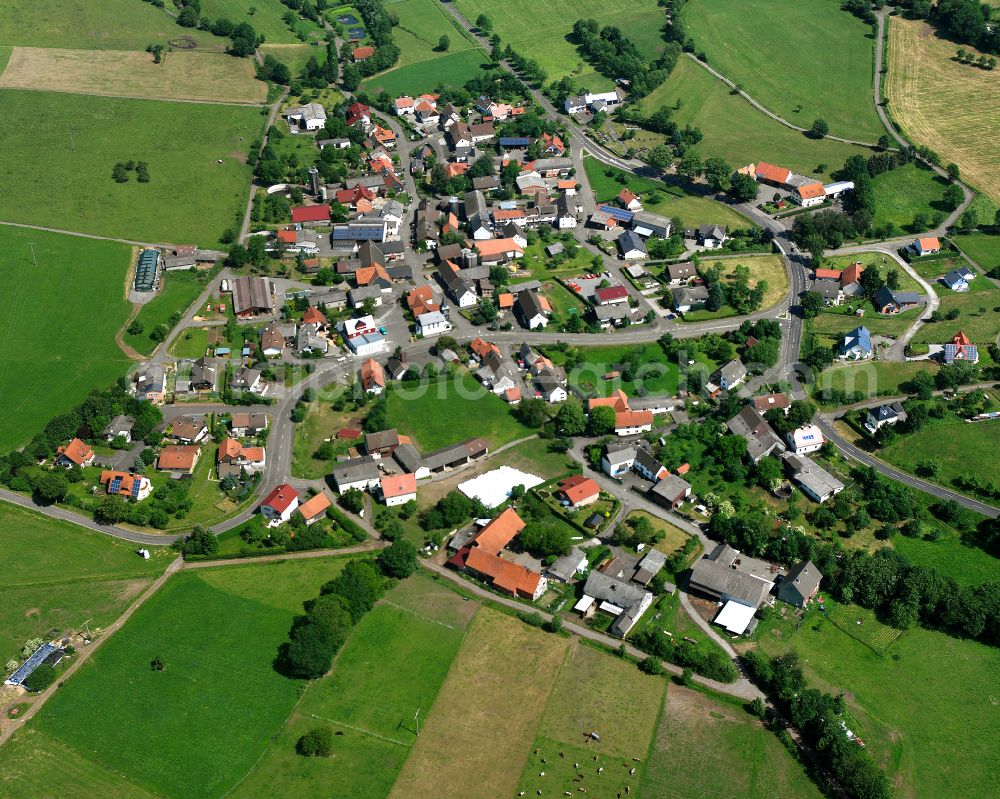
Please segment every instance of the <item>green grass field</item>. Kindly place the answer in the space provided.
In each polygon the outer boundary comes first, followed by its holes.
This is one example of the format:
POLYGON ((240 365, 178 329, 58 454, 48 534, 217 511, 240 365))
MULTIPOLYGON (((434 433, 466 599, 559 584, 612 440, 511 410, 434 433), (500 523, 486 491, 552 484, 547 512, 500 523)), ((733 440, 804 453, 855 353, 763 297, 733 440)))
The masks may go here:
MULTIPOLYGON (((300 40, 282 18, 290 9, 278 0, 201 0, 202 13, 212 19, 223 17, 236 23, 247 22, 253 26, 257 33, 264 35, 266 41, 276 43, 294 43, 300 40), (249 13, 250 8, 254 9, 254 14, 249 13)), ((322 29, 313 22, 299 18, 296 13, 295 31, 300 31, 311 40, 322 39, 322 29)))
POLYGON ((998 567, 998 560, 977 546, 963 544, 956 534, 948 534, 936 541, 929 541, 897 535, 892 538, 894 548, 914 564, 935 568, 942 574, 964 585, 976 585, 997 579, 998 567))
MULTIPOLYGON (((886 768, 897 796, 919 799, 955 796, 977 799, 995 796, 995 776, 1000 765, 993 741, 998 731, 992 679, 1000 665, 1000 654, 996 649, 918 628, 906 631, 882 658, 814 611, 797 630, 789 624, 777 624, 756 634, 762 649, 772 654, 794 648, 801 656, 811 684, 837 693, 845 692, 855 731, 863 738, 873 756, 886 768)), ((862 619, 866 612, 852 607, 849 612, 862 619)))
MULTIPOLYGON (((160 323, 170 327, 169 318, 176 312, 183 314, 206 286, 210 276, 209 272, 191 270, 167 273, 163 278, 161 288, 155 297, 141 307, 135 319, 143 325, 143 333, 134 335, 124 332, 123 341, 143 354, 149 354, 159 345, 149 337, 152 332, 160 323)), ((199 352, 195 357, 201 357, 199 352)))
POLYGON ((401 0, 392 4, 391 11, 399 18, 399 25, 393 30, 393 40, 401 52, 396 66, 402 67, 438 58, 448 53, 454 53, 478 47, 473 40, 460 29, 454 19, 437 0, 401 0), (442 35, 448 35, 450 46, 446 52, 438 52, 437 47, 442 35))
POLYGON ((206 351, 209 332, 207 328, 189 328, 180 334, 169 352, 177 358, 196 359, 202 357, 206 351))
POLYGON ((89 618, 94 634, 118 617, 128 604, 157 575, 163 571, 175 555, 165 549, 153 547, 151 560, 142 560, 129 545, 70 523, 52 519, 8 503, 0 503, 0 625, 0 662, 15 657, 26 640, 45 635, 52 629, 74 629, 89 618))
POLYGON ((237 216, 243 212, 250 172, 244 160, 251 141, 259 134, 264 120, 256 108, 113 98, 17 90, 2 90, 0 100, 5 112, 0 118, 0 183, 19 188, 0 197, 0 219, 142 241, 163 241, 214 246, 225 228, 238 227, 237 216), (114 163, 131 159, 148 161, 151 182, 138 184, 134 174, 125 185, 112 181, 114 163), (45 118, 45 125, 23 125, 26 118, 45 118))
MULTIPOLYGON (((616 345, 585 347, 578 348, 584 359, 582 364, 569 374, 570 383, 585 392, 607 397, 615 388, 620 387, 629 395, 636 394, 637 386, 641 384, 650 395, 673 395, 678 389, 679 373, 678 364, 669 361, 659 345, 653 343, 643 345, 642 361, 644 374, 637 374, 632 381, 620 380, 604 381, 602 376, 611 371, 633 347, 626 345, 616 345)), ((565 362, 565 356, 557 350, 550 348, 545 352, 558 366, 565 362)), ((700 354, 695 358, 710 370, 719 366, 700 354)))
POLYGON ((430 579, 418 573, 395 587, 376 608, 366 615, 351 635, 328 676, 309 685, 289 721, 273 741, 262 759, 233 795, 248 797, 323 796, 340 799, 386 797, 416 738, 413 720, 417 708, 428 714, 463 638, 465 627, 478 605, 463 602, 459 595, 438 586, 430 579), (305 759, 295 753, 296 738, 322 722, 343 733, 335 738, 335 753, 329 758, 305 759))
POLYGON ((96 796, 114 797, 118 799, 153 799, 157 795, 147 791, 124 777, 89 760, 74 749, 32 726, 21 730, 0 748, 0 793, 11 799, 26 799, 56 793, 65 799, 89 799, 96 796))
POLYGON ((669 79, 642 101, 642 108, 650 113, 663 106, 673 107, 676 100, 681 99, 681 108, 673 112, 673 119, 681 126, 690 124, 701 129, 705 139, 696 147, 703 158, 715 156, 722 157, 735 168, 751 162, 765 161, 784 166, 806 175, 816 175, 818 179, 829 179, 833 171, 839 169, 851 154, 870 156, 871 150, 826 139, 816 141, 771 120, 741 98, 732 95, 724 84, 688 58, 681 58, 669 79), (816 171, 821 164, 825 166, 824 170, 816 171))
POLYGON ((752 3, 748 0, 696 0, 686 6, 682 16, 699 52, 707 53, 708 63, 769 109, 796 125, 808 128, 816 118, 826 119, 833 135, 875 143, 885 131, 876 114, 872 98, 874 36, 870 26, 841 9, 836 0, 803 0, 791 4, 777 0, 752 3))
POLYGON ((965 252, 982 267, 987 270, 1000 266, 1000 235, 990 235, 982 233, 953 236, 954 243, 965 252))
POLYGON ((836 365, 820 374, 815 387, 818 391, 831 390, 841 390, 849 392, 860 391, 867 397, 905 393, 899 387, 912 379, 917 373, 928 371, 935 374, 938 368, 936 362, 904 362, 879 361, 852 364, 836 365))
POLYGON ((891 223, 899 228, 909 229, 916 213, 921 212, 929 216, 936 210, 946 213, 945 206, 941 204, 941 198, 949 182, 934 173, 928 168, 915 162, 880 175, 873 180, 876 212, 872 224, 877 226, 891 223))
MULTIPOLYGON (((173 38, 190 37, 199 45, 199 49, 225 50, 226 41, 208 33, 178 26, 165 12, 149 4, 127 0, 102 0, 96 3, 89 0, 6 0, 0 7, 0 44, 10 45, 88 49, 144 50, 151 42, 165 43, 173 38)), ((260 0, 277 4, 278 0, 260 0)))
MULTIPOLYGON (((834 309, 822 312, 808 323, 812 331, 830 340, 842 338, 843 334, 861 325, 867 327, 873 334, 891 337, 898 337, 919 317, 919 308, 892 316, 881 316, 873 313, 870 303, 866 302, 859 306, 866 309, 865 315, 859 318, 852 313, 838 312, 834 309)), ((840 306, 845 311, 849 306, 840 306)))
POLYGON ((301 685, 278 674, 271 665, 279 645, 286 640, 291 621, 304 600, 317 596, 320 585, 337 573, 346 560, 318 559, 190 571, 173 576, 41 711, 36 724, 40 730, 100 765, 158 794, 178 797, 220 795, 237 783, 253 766, 295 705, 301 685), (159 655, 167 666, 161 673, 150 670, 149 661, 159 655))
POLYGON ((124 245, 0 225, 0 294, 5 300, 0 307, 0 402, 0 452, 19 446, 44 427, 52 416, 66 411, 85 398, 94 387, 111 385, 125 370, 128 361, 115 344, 114 335, 128 315, 128 305, 124 298, 124 282, 132 250, 124 245), (39 266, 33 266, 31 243, 39 266), (56 310, 58 322, 51 316, 56 310))
MULTIPOLYGON (((735 280, 735 271, 738 266, 746 266, 749 270, 749 285, 754 288, 762 281, 767 284, 760 310, 766 310, 778 304, 786 298, 789 290, 788 271, 780 255, 765 254, 728 259, 718 262, 722 267, 722 282, 727 285, 735 280)), ((685 314, 683 319, 687 322, 703 321, 739 315, 732 306, 725 304, 717 311, 697 310, 685 314)))
POLYGON ((411 436, 420 450, 425 453, 460 441, 473 435, 486 439, 492 449, 519 438, 530 435, 532 431, 517 422, 511 414, 509 406, 500 398, 488 392, 466 371, 460 371, 454 379, 444 379, 409 390, 401 387, 387 394, 388 426, 397 428, 400 433, 411 436))
POLYGON ((913 474, 920 466, 932 458, 937 458, 941 464, 941 471, 931 479, 935 482, 951 487, 953 479, 967 475, 978 476, 982 481, 994 480, 997 475, 995 454, 1000 443, 1000 421, 968 423, 949 413, 944 419, 934 421, 916 432, 902 437, 888 446, 880 449, 877 456, 913 474))
POLYGON ((591 188, 599 202, 612 201, 625 185, 643 198, 644 210, 672 219, 679 217, 684 227, 706 224, 717 224, 735 228, 747 228, 754 227, 753 223, 728 206, 709 197, 690 194, 680 187, 629 173, 624 173, 589 157, 584 160, 584 165, 591 188), (649 196, 654 193, 660 197, 659 202, 649 202, 649 196), (620 174, 626 174, 626 180, 624 184, 615 178, 620 174))
POLYGON ((267 43, 260 48, 263 56, 272 55, 287 66, 288 66, 294 76, 299 76, 311 57, 316 57, 318 64, 324 64, 326 60, 326 50, 323 42, 319 42, 317 46, 304 43, 293 44, 283 43, 267 43))
POLYGON ((971 283, 969 292, 954 293, 943 287, 937 289, 940 300, 940 311, 945 314, 955 310, 960 313, 957 319, 924 325, 914 336, 913 341, 917 343, 945 343, 959 330, 964 331, 972 341, 979 344, 982 350, 981 359, 986 355, 985 350, 986 346, 995 342, 1000 331, 1000 312, 994 309, 1000 306, 1000 288, 988 280, 980 277, 971 283))
POLYGON ((663 50, 662 31, 666 17, 653 0, 631 0, 623 5, 609 5, 598 0, 547 0, 540 4, 522 0, 458 0, 457 7, 464 17, 473 23, 480 13, 484 13, 493 21, 493 31, 525 57, 536 59, 547 73, 549 82, 570 75, 579 86, 595 91, 612 87, 611 80, 595 72, 567 39, 575 22, 580 19, 595 19, 602 25, 618 26, 624 35, 632 40, 647 57, 654 58, 663 50))
POLYGON ((629 775, 629 769, 635 766, 633 757, 644 759, 649 741, 655 729, 667 684, 665 680, 637 673, 633 666, 578 642, 567 653, 545 708, 519 787, 532 796, 541 788, 545 795, 559 795, 564 790, 586 789, 588 795, 611 797, 638 783, 637 775, 629 775), (599 731, 602 740, 598 743, 586 741, 591 731, 599 731), (605 768, 604 773, 598 774, 597 768, 605 768))
POLYGON ((477 49, 470 49, 456 52, 444 54, 439 57, 386 71, 365 81, 362 88, 369 93, 387 92, 393 97, 403 94, 415 95, 434 91, 438 87, 459 88, 472 78, 477 76, 482 68, 490 66, 488 59, 482 51, 477 49))
POLYGON ((655 737, 645 760, 643 778, 638 794, 641 799, 715 799, 769 799, 776 796, 794 796, 800 799, 818 799, 822 795, 773 734, 752 718, 738 704, 714 700, 708 695, 689 689, 671 685, 655 737))

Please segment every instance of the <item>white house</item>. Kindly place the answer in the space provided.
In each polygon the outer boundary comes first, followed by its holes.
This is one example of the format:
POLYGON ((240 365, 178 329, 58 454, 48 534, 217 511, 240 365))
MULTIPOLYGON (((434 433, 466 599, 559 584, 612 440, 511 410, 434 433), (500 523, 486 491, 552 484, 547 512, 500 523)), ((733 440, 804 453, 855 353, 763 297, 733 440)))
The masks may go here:
POLYGON ((334 484, 338 492, 343 493, 353 489, 364 490, 374 489, 380 485, 381 478, 376 459, 371 456, 364 456, 337 463, 331 473, 334 484))
POLYGON ((287 484, 282 484, 275 487, 265 498, 260 506, 260 512, 269 522, 272 527, 288 521, 293 513, 299 505, 299 499, 297 493, 293 487, 287 484))
POLYGON ((621 444, 609 444, 601 460, 602 471, 609 476, 614 477, 627 473, 633 468, 637 454, 637 447, 632 443, 623 443, 621 444))
POLYGON ((615 433, 621 437, 636 435, 652 430, 653 416, 653 412, 646 410, 640 410, 636 411, 628 410, 616 412, 615 419, 615 433))
POLYGON ((448 319, 439 311, 433 311, 418 315, 416 321, 416 331, 418 335, 425 338, 440 335, 451 330, 452 326, 448 319))
POLYGON ((379 493, 383 502, 390 507, 405 504, 410 501, 415 501, 417 493, 415 474, 408 473, 396 475, 385 476, 380 479, 379 493))
POLYGON ((288 108, 285 113, 285 117, 289 124, 290 129, 294 132, 297 128, 307 131, 316 131, 325 127, 327 118, 325 110, 321 104, 313 102, 302 106, 288 108))
POLYGON ((941 250, 941 244, 939 238, 935 237, 923 237, 915 240, 911 246, 911 250, 918 256, 922 256, 926 255, 939 253, 941 250))
POLYGON ((366 315, 359 318, 346 320, 340 323, 339 329, 345 342, 352 352, 358 355, 369 355, 383 351, 387 346, 386 336, 380 331, 371 315, 366 315))
POLYGON ((792 431, 787 434, 787 442, 790 450, 797 455, 802 455, 817 451, 821 448, 825 441, 822 433, 818 426, 811 424, 807 424, 792 431))

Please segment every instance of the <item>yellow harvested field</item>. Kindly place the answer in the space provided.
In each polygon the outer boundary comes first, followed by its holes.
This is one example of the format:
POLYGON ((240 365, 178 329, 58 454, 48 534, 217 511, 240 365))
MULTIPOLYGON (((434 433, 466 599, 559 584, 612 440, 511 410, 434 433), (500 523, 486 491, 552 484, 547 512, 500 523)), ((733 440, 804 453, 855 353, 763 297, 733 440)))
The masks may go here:
POLYGON ((916 143, 928 146, 939 154, 943 163, 954 162, 961 168, 962 177, 996 201, 1000 203, 1000 148, 996 144, 1000 131, 1000 73, 952 61, 958 48, 956 44, 938 37, 930 26, 923 22, 891 17, 889 32, 889 72, 885 90, 893 118, 916 143))
POLYGON ((483 607, 476 615, 457 656, 390 795, 390 799, 492 799, 514 795, 540 719, 570 642, 565 638, 541 632, 505 614, 483 607))
POLYGON ((148 99, 210 101, 234 103, 262 103, 266 97, 266 84, 255 79, 252 61, 217 53, 175 51, 164 54, 162 63, 156 65, 151 54, 143 52, 14 47, 7 65, 0 76, 0 88, 26 89, 148 99))

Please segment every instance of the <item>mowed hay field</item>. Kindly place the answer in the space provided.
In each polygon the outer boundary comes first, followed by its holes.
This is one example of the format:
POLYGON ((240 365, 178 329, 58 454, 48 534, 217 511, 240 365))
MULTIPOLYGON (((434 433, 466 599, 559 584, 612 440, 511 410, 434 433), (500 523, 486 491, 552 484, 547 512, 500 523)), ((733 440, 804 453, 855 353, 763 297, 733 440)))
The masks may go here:
POLYGON ((4 661, 17 656, 25 640, 46 635, 54 628, 59 634, 76 628, 90 618, 91 631, 96 634, 119 616, 133 598, 167 567, 176 554, 164 548, 152 548, 150 561, 141 559, 131 546, 74 524, 53 519, 4 502, 0 507, 0 660, 4 661))
POLYGON ((360 621, 337 658, 329 675, 308 685, 290 718, 248 777, 231 794, 237 798, 323 796, 328 799, 385 798, 416 739, 414 716, 419 708, 421 722, 427 717, 461 643, 467 626, 479 606, 442 586, 420 572, 394 587, 377 606, 360 621), (295 743, 301 735, 321 723, 331 725, 337 733, 331 758, 303 758, 295 753, 295 743))
POLYGON ((689 58, 680 58, 669 79, 642 100, 642 107, 648 114, 664 106, 673 107, 677 99, 681 100, 681 108, 673 112, 673 119, 681 126, 689 124, 702 130, 704 137, 697 149, 703 158, 715 156, 722 157, 735 167, 762 160, 784 166, 805 175, 815 175, 818 180, 829 180, 833 172, 841 168, 849 155, 860 154, 867 158, 872 153, 871 149, 846 144, 829 139, 815 140, 784 126, 764 115, 742 98, 731 94, 727 86, 689 58), (821 163, 826 169, 816 171, 821 163))
POLYGON ((164 10, 155 8, 151 4, 134 0, 4 0, 0 5, 0 45, 10 45, 93 49, 142 50, 150 43, 166 44, 169 40, 187 38, 200 50, 223 52, 228 41, 203 31, 180 27, 164 10))
POLYGON ((401 0, 391 3, 390 11, 399 18, 399 25, 393 29, 393 39, 400 51, 400 56, 396 66, 402 67, 415 63, 478 47, 472 39, 460 29, 451 14, 446 11, 438 0, 401 0), (448 35, 450 44, 445 54, 436 49, 441 35, 448 35))
POLYGON ((533 797, 540 788, 544 795, 561 795, 565 789, 577 794, 580 787, 595 799, 612 798, 638 787, 641 779, 640 771, 659 717, 667 684, 663 678, 644 675, 631 664, 574 640, 562 666, 548 701, 519 786, 533 797), (590 732, 599 732, 600 742, 589 740, 590 732))
POLYGON ((697 691, 671 685, 655 739, 646 762, 642 784, 637 796, 641 799, 768 799, 778 796, 793 796, 797 799, 818 799, 823 796, 774 735, 738 705, 717 701, 697 691))
POLYGON ((1000 74, 952 61, 958 45, 936 36, 932 28, 924 22, 891 17, 889 21, 889 73, 884 89, 893 118, 915 142, 928 146, 939 154, 943 163, 954 161, 961 169, 963 178, 983 191, 995 201, 1000 203, 1000 148, 996 144, 1000 129, 1000 74))
POLYGON ((152 55, 144 52, 122 51, 71 50, 51 48, 14 47, 6 68, 0 73, 0 87, 154 99, 195 100, 248 103, 261 103, 266 97, 266 84, 255 79, 252 62, 248 59, 238 59, 224 54, 178 51, 166 54, 161 64, 155 64, 152 55))
POLYGON ((550 82, 569 75, 581 86, 594 91, 613 88, 611 79, 595 72, 567 38, 571 33, 573 25, 579 19, 596 19, 600 25, 615 25, 650 58, 656 57, 664 48, 662 33, 665 23, 664 10, 657 7, 656 0, 627 0, 621 3, 611 4, 597 0, 543 0, 537 3, 526 0, 457 0, 456 5, 463 16, 473 24, 480 13, 485 13, 493 23, 493 31, 524 57, 537 60, 546 72, 550 82))
POLYGON ((293 32, 283 18, 291 9, 279 0, 201 0, 202 13, 211 19, 226 18, 237 24, 247 22, 252 25, 258 34, 262 34, 269 43, 292 43, 301 41, 296 32, 301 32, 307 37, 307 41, 322 40, 322 30, 314 22, 300 18, 293 10, 296 19, 293 32))
MULTIPOLYGON (((0 364, 0 453, 23 445, 55 415, 68 411, 97 387, 107 387, 126 371, 128 360, 115 344, 114 335, 127 318, 130 309, 125 299, 125 279, 131 260, 132 248, 121 244, 0 225, 0 364)), ((6 190, 0 193, 0 204, 16 202, 16 182, 5 182, 6 190)), ((0 173, 16 166, 3 162, 0 173)))
MULTIPOLYGON (((799 653, 810 685, 835 693, 845 692, 853 729, 862 737, 873 756, 886 770, 898 799, 937 799, 944 797, 983 799, 996 796, 996 776, 1000 771, 1000 755, 995 744, 1000 731, 996 675, 1000 669, 1000 652, 995 648, 916 627, 903 633, 881 656, 814 611, 797 629, 791 624, 772 625, 777 629, 762 629, 757 635, 761 649, 772 655, 792 649, 799 653)), ((868 618, 868 612, 849 605, 844 610, 850 628, 855 618, 868 618)))
POLYGON ((833 135, 875 143, 885 131, 875 112, 872 94, 874 38, 870 27, 841 8, 838 0, 799 0, 791 4, 785 0, 695 0, 686 5, 682 15, 699 52, 704 51, 711 66, 736 83, 767 108, 796 125, 808 128, 816 118, 826 119, 833 135))
POLYGON ((320 586, 339 572, 346 559, 316 559, 193 570, 176 574, 54 695, 33 722, 40 730, 100 766, 165 797, 220 796, 251 770, 296 703, 302 684, 279 675, 271 664, 303 602, 318 596, 320 586), (165 671, 150 670, 150 660, 158 655, 165 661, 165 671))
POLYGON ((193 243, 212 248, 225 229, 238 226, 236 217, 242 214, 251 172, 246 163, 246 151, 264 127, 259 108, 114 98, 0 88, 0 184, 7 189, 0 196, 0 219, 149 242, 193 243), (133 171, 127 184, 116 183, 111 176, 116 161, 148 161, 151 182, 139 184, 133 171))
POLYGON ((513 796, 544 708, 569 645, 568 640, 533 629, 517 619, 483 607, 477 613, 435 703, 389 796, 399 799, 474 799, 513 796))

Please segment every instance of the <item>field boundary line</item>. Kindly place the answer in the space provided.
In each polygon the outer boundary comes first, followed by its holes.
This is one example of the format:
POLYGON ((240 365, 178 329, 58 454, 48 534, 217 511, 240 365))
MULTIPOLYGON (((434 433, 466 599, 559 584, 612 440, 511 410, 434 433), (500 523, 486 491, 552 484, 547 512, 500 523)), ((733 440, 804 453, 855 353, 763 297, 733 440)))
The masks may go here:
POLYGON ((295 713, 309 689, 315 681, 310 681, 307 685, 303 686, 295 703, 287 716, 268 741, 268 743, 243 777, 220 796, 224 799, 243 784, 254 772, 259 764, 271 749, 275 741, 281 733, 287 726, 289 721, 295 713))
POLYGON ((408 613, 426 622, 436 624, 455 631, 462 631, 457 627, 438 620, 429 618, 420 614, 413 610, 397 604, 389 600, 381 599, 380 604, 388 605, 406 613, 408 613))
POLYGON ((18 86, 0 85, 0 89, 8 91, 47 92, 58 94, 67 94, 153 102, 188 103, 193 104, 231 106, 258 108, 265 106, 266 102, 225 101, 188 98, 175 98, 155 97, 121 94, 110 92, 88 91, 77 91, 65 89, 26 87, 18 86))
POLYGON ((324 721, 351 729, 361 733, 405 748, 410 749, 412 745, 367 729, 344 722, 319 716, 315 714, 309 714, 311 718, 322 721, 324 721))

